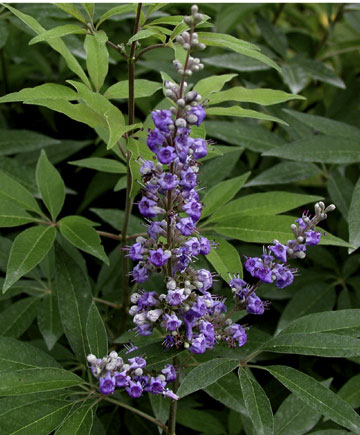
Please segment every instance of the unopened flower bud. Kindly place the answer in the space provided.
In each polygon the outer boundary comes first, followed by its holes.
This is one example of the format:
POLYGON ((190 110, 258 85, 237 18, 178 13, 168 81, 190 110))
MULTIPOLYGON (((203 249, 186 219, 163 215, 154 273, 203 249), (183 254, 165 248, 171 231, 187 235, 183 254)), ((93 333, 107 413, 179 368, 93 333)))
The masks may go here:
POLYGON ((162 381, 163 383, 166 379, 166 377, 162 374, 158 376, 158 379, 162 381))
POLYGON ((192 114, 191 114, 187 116, 187 119, 190 124, 196 124, 198 120, 198 117, 196 115, 192 114))
MULTIPOLYGON (((200 43, 198 46, 198 47, 200 50, 204 50, 206 47, 207 46, 203 43, 200 43)), ((203 68, 203 65, 201 64, 198 66, 202 65, 203 68)))
POLYGON ((306 255, 305 252, 301 251, 297 251, 299 252, 296 252, 296 257, 300 259, 304 259, 306 255))
POLYGON ((301 243, 299 244, 303 243, 304 239, 302 236, 298 236, 300 237, 296 237, 298 238, 296 239, 298 243, 301 243))
POLYGON ((141 297, 140 294, 136 293, 133 293, 130 298, 130 301, 134 304, 136 304, 140 298, 141 297))
POLYGON ((192 75, 192 71, 190 69, 186 69, 184 72, 184 75, 187 76, 191 76, 192 75))
POLYGON ((116 359, 114 358, 118 358, 118 353, 116 351, 112 351, 112 353, 111 351, 109 355, 110 357, 116 359))
POLYGON ((189 43, 185 43, 183 46, 184 50, 189 51, 190 49, 191 48, 189 43))
POLYGON ((110 371, 114 371, 116 367, 116 364, 113 362, 111 362, 106 365, 106 370, 110 371))
POLYGON ((136 368, 134 372, 135 376, 142 376, 143 372, 144 371, 140 368, 136 368))
POLYGON ((176 281, 174 279, 170 279, 167 283, 166 286, 168 290, 175 290, 176 286, 176 281))
POLYGON ((176 330, 175 330, 173 331, 172 331, 171 335, 174 336, 176 336, 178 334, 176 330))
POLYGON ((190 344, 187 342, 184 343, 184 348, 187 349, 190 347, 190 344))
POLYGON ((176 114, 178 109, 175 107, 171 107, 170 110, 172 113, 172 114, 176 114))
POLYGON ((194 15, 198 12, 198 7, 197 5, 193 5, 191 8, 191 12, 193 16, 194 15))
POLYGON ((337 208, 336 207, 334 204, 330 204, 329 206, 325 208, 325 212, 327 212, 325 213, 333 211, 337 208))
POLYGON ((184 108, 185 104, 185 100, 181 98, 182 99, 178 99, 176 102, 176 103, 179 107, 184 108))
POLYGON ((123 368, 124 371, 128 371, 130 369, 130 365, 129 364, 125 364, 124 363, 123 368))
POLYGON ((191 17, 187 16, 184 16, 184 22, 189 25, 191 25, 192 20, 191 17))
POLYGON ((89 354, 87 357, 87 361, 92 364, 96 362, 97 360, 96 356, 92 354, 89 354))
POLYGON ((185 128, 187 125, 186 120, 182 118, 178 118, 175 122, 176 127, 181 128, 185 128))
POLYGON ((176 41, 180 44, 184 44, 185 42, 182 36, 180 35, 179 34, 176 38, 176 41))

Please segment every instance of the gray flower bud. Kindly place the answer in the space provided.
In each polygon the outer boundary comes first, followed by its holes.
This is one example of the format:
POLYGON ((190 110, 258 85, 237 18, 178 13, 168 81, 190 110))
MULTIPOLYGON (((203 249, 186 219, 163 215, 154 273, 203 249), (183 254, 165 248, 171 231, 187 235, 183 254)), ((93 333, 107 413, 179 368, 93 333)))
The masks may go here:
POLYGON ((191 114, 187 116, 187 119, 190 124, 196 124, 197 120, 198 122, 198 117, 196 115, 192 114, 191 114))
POLYGON ((198 12, 198 7, 197 5, 193 5, 191 8, 191 12, 193 16, 194 15, 198 12))
POLYGON ((198 46, 198 47, 200 50, 204 50, 206 47, 207 46, 203 43, 200 43, 198 46))
POLYGON ((109 356, 112 358, 118 358, 118 353, 115 351, 111 351, 113 352, 110 352, 109 356))
POLYGON ((192 71, 190 69, 186 69, 184 72, 185 76, 191 76, 192 75, 192 71))
POLYGON ((189 25, 191 25, 192 21, 192 18, 188 16, 185 16, 184 18, 184 22, 189 25))
POLYGON ((179 34, 176 38, 176 40, 179 44, 183 45, 185 42, 182 36, 180 35, 179 34))
POLYGON ((96 356, 92 354, 89 354, 87 357, 87 361, 92 364, 96 362, 97 360, 96 356))
POLYGON ((182 99, 178 99, 176 102, 176 103, 179 107, 184 108, 185 104, 185 100, 181 98, 182 99))
POLYGON ((185 43, 183 46, 184 50, 186 50, 187 51, 191 49, 189 48, 191 48, 189 43, 185 43))
POLYGON ((330 212, 335 210, 336 208, 336 206, 334 204, 330 204, 329 206, 325 208, 325 212, 330 212))
POLYGON ((185 120, 186 119, 180 118, 178 118, 175 122, 176 127, 181 128, 185 128, 187 124, 185 120))

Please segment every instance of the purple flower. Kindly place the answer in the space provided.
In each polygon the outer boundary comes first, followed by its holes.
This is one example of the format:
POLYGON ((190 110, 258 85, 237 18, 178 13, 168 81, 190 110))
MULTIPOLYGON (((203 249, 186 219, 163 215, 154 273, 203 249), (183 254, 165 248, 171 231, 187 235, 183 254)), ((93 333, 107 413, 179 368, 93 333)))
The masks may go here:
POLYGON ((172 116, 171 111, 167 110, 157 110, 152 112, 152 116, 153 120, 154 123, 157 128, 164 132, 169 132, 169 128, 168 126, 173 124, 172 116))
POLYGON ((245 269, 253 276, 255 276, 255 270, 260 267, 263 267, 263 263, 262 262, 259 258, 255 257, 247 257, 247 258, 244 264, 245 269))
POLYGON ((272 275, 273 275, 272 271, 270 268, 266 267, 259 267, 254 270, 254 276, 262 281, 266 283, 272 283, 273 281, 272 275))
POLYGON ((142 336, 148 336, 152 334, 153 330, 153 325, 150 323, 144 323, 146 324, 138 325, 136 328, 138 334, 142 336))
POLYGON ((246 287, 247 283, 242 279, 241 279, 239 275, 237 278, 234 278, 230 280, 229 284, 231 288, 235 288, 238 292, 242 292, 244 287, 246 287))
POLYGON ((166 222, 164 221, 160 221, 162 222, 152 222, 148 228, 147 230, 147 234, 156 241, 158 237, 158 235, 165 235, 166 222))
POLYGON ((201 354, 205 352, 206 348, 206 340, 204 335, 203 334, 199 334, 197 338, 192 339, 191 343, 191 347, 189 347, 189 351, 196 354, 201 354))
POLYGON ((144 282, 149 278, 150 274, 149 270, 147 269, 139 263, 133 268, 132 273, 132 275, 134 280, 139 283, 143 283, 144 282))
POLYGON ((188 202, 183 206, 183 209, 191 218, 194 222, 196 222, 200 219, 201 215, 202 206, 200 202, 195 200, 192 200, 188 202))
MULTIPOLYGON (((297 224, 298 222, 299 228, 299 229, 303 231, 307 229, 308 227, 304 220, 302 219, 304 218, 299 218, 297 219, 296 220, 297 224)), ((304 215, 302 216, 304 217, 304 215)))
POLYGON ((127 374, 127 370, 120 372, 115 372, 114 374, 114 378, 116 387, 125 387, 129 385, 129 382, 131 378, 127 374))
POLYGON ((263 314, 265 309, 263 301, 254 293, 252 293, 249 297, 246 304, 246 310, 251 314, 261 315, 263 314))
POLYGON ((163 251, 161 247, 156 250, 150 250, 149 253, 150 253, 149 258, 150 262, 156 267, 162 267, 168 260, 171 256, 171 255, 170 251, 163 251))
POLYGON ((139 381, 135 382, 131 381, 130 380, 129 385, 126 389, 126 390, 128 394, 131 398, 139 398, 142 394, 143 390, 142 386, 139 381))
POLYGON ((115 389, 115 381, 113 377, 111 376, 110 372, 107 372, 105 377, 101 377, 99 380, 99 384, 100 392, 105 395, 108 395, 113 393, 115 389))
POLYGON ((178 157, 181 162, 185 163, 187 158, 189 149, 192 143, 193 143, 193 139, 185 135, 179 135, 181 136, 176 136, 174 141, 175 145, 175 149, 178 157))
POLYGON ((159 377, 153 378, 155 377, 151 377, 150 379, 150 383, 145 389, 145 390, 150 392, 153 394, 161 394, 164 390, 166 386, 166 382, 162 381, 163 380, 159 377))
POLYGON ((188 296, 184 294, 184 289, 178 289, 178 288, 174 290, 169 290, 167 296, 166 295, 166 300, 169 304, 173 306, 177 306, 181 304, 188 296))
POLYGON ((134 370, 138 368, 144 368, 146 365, 146 361, 144 358, 138 357, 133 357, 135 358, 131 358, 128 360, 131 365, 130 364, 130 369, 134 370))
POLYGON ((162 395, 165 397, 167 397, 173 400, 178 400, 179 398, 179 396, 178 396, 172 391, 168 389, 167 389, 163 391, 162 395))
POLYGON ((166 379, 167 382, 171 382, 175 381, 177 376, 176 373, 174 366, 170 364, 167 364, 161 372, 161 373, 165 375, 166 379))
POLYGON ((162 132, 156 128, 148 134, 147 139, 147 144, 151 151, 155 153, 157 152, 162 145, 166 139, 166 138, 162 132))
POLYGON ((321 232, 319 231, 311 230, 305 232, 306 240, 306 245, 310 246, 314 246, 318 244, 320 242, 321 236, 321 232))
POLYGON ((205 315, 207 311, 207 306, 204 300, 201 296, 198 296, 195 303, 192 305, 190 310, 188 311, 195 317, 199 317, 199 318, 205 315))
POLYGON ((288 246, 286 246, 277 241, 274 241, 275 245, 273 246, 269 246, 270 251, 274 254, 275 257, 285 263, 286 263, 287 259, 287 255, 286 255, 288 248, 289 250, 288 246))
POLYGON ((205 111, 201 105, 198 105, 194 107, 188 112, 188 115, 195 115, 197 118, 196 122, 192 122, 197 126, 198 126, 202 123, 206 116, 206 115, 205 111))
POLYGON ((193 159, 197 160, 206 156, 208 151, 207 150, 207 144, 205 140, 200 138, 194 140, 191 146, 191 148, 193 151, 193 156, 192 154, 193 159))
POLYGON ((177 224, 176 225, 177 229, 181 232, 182 235, 186 236, 190 236, 193 232, 195 228, 195 225, 192 219, 190 218, 181 218, 177 224))
POLYGON ((193 237, 186 241, 184 245, 186 248, 186 253, 190 255, 195 256, 199 255, 201 247, 200 243, 197 238, 193 237))
POLYGON ((146 160, 140 168, 140 171, 141 175, 146 175, 155 171, 155 166, 152 160, 146 160))
POLYGON ((168 165, 169 164, 177 157, 176 153, 175 153, 173 148, 169 146, 167 146, 160 149, 160 150, 156 152, 157 156, 158 159, 160 163, 168 165))
POLYGON ((162 319, 165 323, 165 328, 169 331, 174 331, 178 329, 181 326, 182 322, 176 315, 175 313, 170 314, 172 315, 166 314, 162 317, 162 319))
POLYGON ((213 325, 208 321, 201 321, 199 327, 200 332, 205 336, 207 349, 208 348, 213 348, 213 347, 215 343, 215 333, 213 325))
POLYGON ((276 287, 280 288, 284 288, 288 286, 293 282, 294 278, 293 273, 286 267, 279 264, 274 267, 273 272, 274 273, 276 278, 275 285, 276 287))
POLYGON ((180 174, 181 178, 180 185, 187 189, 192 189, 196 186, 197 178, 195 173, 189 166, 186 170, 182 170, 180 174))
POLYGON ((162 190, 169 190, 173 189, 177 186, 178 182, 178 178, 176 175, 169 173, 163 173, 158 179, 158 183, 162 190))
POLYGON ((153 291, 154 292, 145 292, 140 298, 137 303, 139 309, 142 309, 147 307, 151 307, 159 305, 159 301, 158 298, 157 293, 153 291))
POLYGON ((143 259, 144 247, 143 249, 142 243, 138 242, 131 246, 129 250, 129 256, 132 261, 138 261, 143 259))
POLYGON ((153 217, 157 216, 158 213, 159 215, 159 207, 157 207, 157 202, 154 201, 145 197, 144 197, 139 201, 138 206, 139 210, 142 215, 146 217, 153 217))
POLYGON ((246 333, 244 329, 241 325, 237 324, 232 324, 227 328, 228 332, 232 337, 234 339, 238 342, 238 346, 240 347, 244 345, 247 341, 247 337, 246 333))
POLYGON ((200 237, 200 254, 204 255, 208 255, 210 252, 211 248, 209 240, 205 237, 200 237))
POLYGON ((199 269, 197 272, 197 280, 202 283, 201 291, 203 292, 207 290, 212 287, 212 277, 211 272, 205 269, 199 269))

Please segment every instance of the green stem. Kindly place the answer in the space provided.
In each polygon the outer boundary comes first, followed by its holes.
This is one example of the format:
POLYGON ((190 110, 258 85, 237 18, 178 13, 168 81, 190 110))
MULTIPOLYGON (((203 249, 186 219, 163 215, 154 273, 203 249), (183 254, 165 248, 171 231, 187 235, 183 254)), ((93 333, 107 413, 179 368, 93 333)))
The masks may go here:
POLYGON ((153 423, 161 428, 165 431, 167 431, 168 427, 153 417, 145 413, 138 409, 117 400, 112 399, 108 397, 103 397, 103 401, 104 400, 111 403, 128 410, 144 418, 153 423))
POLYGON ((158 43, 160 44, 155 44, 151 46, 146 47, 137 54, 134 60, 134 63, 136 63, 143 54, 154 49, 166 47, 166 44, 158 43))
MULTIPOLYGON (((177 406, 177 402, 179 401, 171 399, 171 402, 169 411, 168 426, 168 435, 176 435, 176 422, 177 406)), ((174 393, 176 393, 179 386, 179 376, 177 376, 174 385, 173 389, 174 393)), ((177 357, 173 357, 173 364, 176 369, 179 365, 179 361, 177 357)))
MULTIPOLYGON (((131 45, 130 54, 128 60, 128 78, 129 84, 128 107, 128 121, 129 125, 134 124, 135 112, 134 83, 135 79, 135 70, 134 57, 136 46, 136 40, 131 45)), ((127 322, 129 301, 129 280, 128 276, 129 270, 129 264, 128 257, 126 256, 124 251, 122 251, 122 275, 123 304, 120 328, 120 333, 125 331, 127 322)), ((130 196, 130 192, 132 181, 130 166, 130 153, 128 149, 126 150, 127 172, 127 185, 126 194, 125 215, 121 234, 122 238, 121 242, 121 246, 124 247, 127 240, 128 226, 130 218, 133 202, 130 196)), ((142 6, 142 2, 138 4, 136 19, 133 32, 133 36, 138 32, 142 6)), ((129 132, 127 138, 133 133, 129 132)), ((128 144, 128 138, 127 140, 127 146, 128 144)))

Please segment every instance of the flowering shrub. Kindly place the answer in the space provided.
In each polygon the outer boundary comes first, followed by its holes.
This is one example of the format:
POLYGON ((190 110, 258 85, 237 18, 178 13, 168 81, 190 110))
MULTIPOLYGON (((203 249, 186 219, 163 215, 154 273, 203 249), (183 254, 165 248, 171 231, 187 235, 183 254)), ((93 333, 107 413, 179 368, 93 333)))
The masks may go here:
MULTIPOLYGON (((328 83, 342 87, 320 61, 288 59, 287 47, 274 26, 284 7, 280 7, 272 23, 259 14, 256 22, 264 39, 272 42, 275 53, 225 33, 239 5, 203 5, 206 12, 227 11, 226 20, 218 16, 213 30, 210 17, 193 5, 188 16, 165 12, 183 6, 162 4, 78 5, 67 4, 47 5, 37 21, 28 5, 5 5, 0 16, 12 32, 23 33, 21 22, 36 35, 28 43, 36 48, 46 42, 63 60, 55 67, 52 50, 48 65, 39 50, 34 52, 47 68, 53 82, 9 92, 4 66, 5 91, 0 103, 28 103, 42 108, 39 112, 54 127, 64 115, 91 128, 90 141, 54 139, 31 131, 2 130, 5 138, 0 150, 6 156, 0 166, 0 226, 7 229, 0 238, 4 254, 0 261, 4 274, 0 319, 0 357, 4 374, 0 381, 3 410, 0 422, 3 433, 113 433, 113 428, 125 424, 129 433, 154 432, 141 422, 145 419, 167 434, 183 433, 183 426, 202 433, 227 433, 222 422, 228 419, 228 433, 307 433, 311 430, 346 428, 358 433, 360 422, 352 392, 358 382, 356 375, 340 389, 337 378, 333 392, 325 375, 320 377, 310 362, 315 357, 352 357, 355 364, 359 355, 359 309, 340 295, 335 312, 335 286, 342 287, 342 296, 358 283, 354 274, 357 257, 339 273, 337 260, 322 245, 346 247, 352 252, 359 246, 358 231, 359 188, 354 186, 350 208, 338 192, 340 185, 348 196, 350 181, 344 181, 345 166, 333 176, 330 165, 358 162, 357 127, 288 109, 281 111, 272 105, 288 103, 298 109, 305 99, 298 94, 307 84, 293 82, 294 71, 310 80, 325 76, 328 83), (331 199, 335 198, 344 219, 349 222, 349 242, 317 227, 336 207, 324 204, 319 188, 318 167, 312 162, 320 163, 331 199), (249 78, 240 86, 235 74, 223 74, 222 68, 246 72, 273 69, 293 93, 255 87, 249 78), (135 24, 131 37, 116 45, 111 39, 118 21, 135 24), (109 188, 121 193, 112 209, 87 207, 94 201, 101 206, 109 188), (213 413, 190 395, 202 399, 204 392, 226 407, 213 413), (61 167, 66 183, 55 166, 77 152, 81 158, 67 162, 79 168, 68 176, 68 167, 61 167), (300 218, 281 214, 314 202, 314 212, 304 211, 300 218), (94 214, 118 232, 101 231, 92 219, 94 214), (275 378, 262 388, 268 378, 254 377, 258 368, 275 378), (280 404, 271 389, 284 395, 285 388, 291 392, 280 404), (283 191, 256 188, 273 184, 286 186, 283 191), (267 158, 288 158, 267 168, 267 158), (115 65, 126 61, 126 79, 115 65), (339 152, 333 144, 345 137, 347 142, 339 152), (275 354, 294 354, 299 359, 292 361, 275 354), (161 81, 152 81, 154 70, 161 73, 161 81), (285 185, 304 180, 293 191, 285 185), (82 188, 83 201, 71 197, 82 188), (98 171, 89 183, 87 169, 98 171), (322 414, 333 423, 318 423, 322 414), (83 158, 94 141, 98 147, 83 158), (162 100, 153 96, 162 88, 162 100), (307 194, 307 182, 316 195, 307 194), (15 233, 12 228, 25 225, 15 233)), ((331 29, 341 19, 342 7, 332 20, 331 29)))

